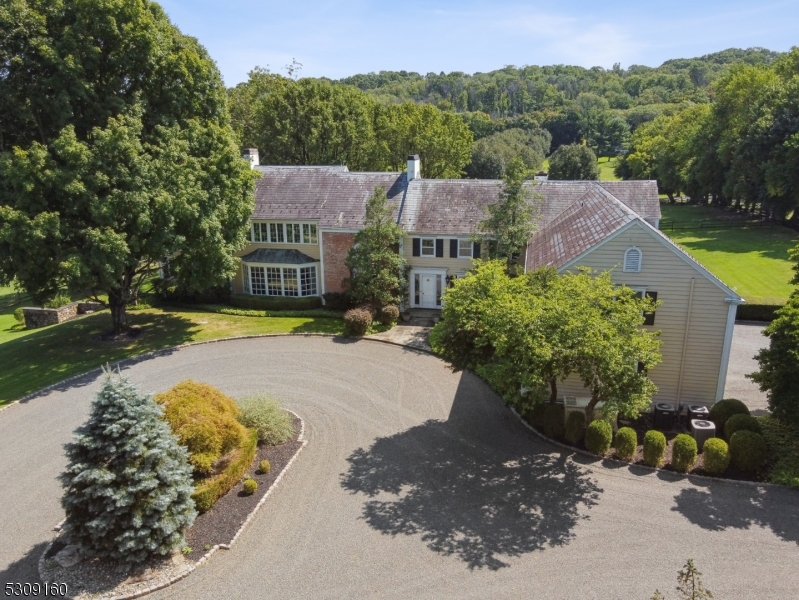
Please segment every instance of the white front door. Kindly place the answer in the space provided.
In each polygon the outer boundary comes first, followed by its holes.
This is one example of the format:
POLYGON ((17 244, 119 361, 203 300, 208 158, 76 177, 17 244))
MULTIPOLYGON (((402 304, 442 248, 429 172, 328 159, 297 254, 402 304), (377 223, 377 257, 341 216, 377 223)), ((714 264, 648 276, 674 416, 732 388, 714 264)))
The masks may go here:
POLYGON ((420 274, 420 295, 419 306, 426 308, 437 308, 437 295, 438 279, 441 275, 433 274, 420 274))

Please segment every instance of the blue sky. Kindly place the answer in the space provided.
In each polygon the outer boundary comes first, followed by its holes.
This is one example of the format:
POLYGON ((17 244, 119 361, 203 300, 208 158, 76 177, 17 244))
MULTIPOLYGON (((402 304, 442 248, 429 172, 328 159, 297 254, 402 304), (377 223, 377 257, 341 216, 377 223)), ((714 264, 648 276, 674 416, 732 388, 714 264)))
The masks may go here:
POLYGON ((358 73, 383 70, 404 70, 421 72, 460 71, 470 73, 498 69, 506 65, 555 64, 611 67, 614 63, 656 66, 670 58, 693 57, 732 47, 762 46, 782 52, 799 43, 799 1, 675 0, 657 2, 619 0, 606 2, 569 0, 553 2, 398 0, 387 2, 318 0, 314 1, 230 0, 164 0, 160 2, 176 25, 185 33, 197 37, 216 61, 229 87, 247 79, 247 72, 257 65, 279 72, 294 59, 303 64, 301 76, 338 78, 358 73))

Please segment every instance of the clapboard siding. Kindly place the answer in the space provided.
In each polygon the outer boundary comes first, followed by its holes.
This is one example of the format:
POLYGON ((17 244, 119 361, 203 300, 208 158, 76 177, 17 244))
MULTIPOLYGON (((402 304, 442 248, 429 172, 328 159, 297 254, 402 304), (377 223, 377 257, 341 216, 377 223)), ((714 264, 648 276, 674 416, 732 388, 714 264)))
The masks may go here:
POLYGON ((449 237, 424 235, 426 236, 418 236, 412 235, 404 238, 403 244, 405 257, 407 262, 411 267, 426 268, 447 268, 447 275, 462 275, 467 271, 472 268, 473 264, 472 259, 468 258, 450 258, 450 240, 457 238, 449 237), (420 237, 442 239, 444 240, 444 257, 439 258, 435 257, 413 257, 413 237, 420 237))
MULTIPOLYGON (((661 331, 661 350, 663 362, 650 371, 650 377, 658 387, 655 401, 675 401, 677 397, 683 343, 691 283, 694 278, 694 295, 683 370, 683 380, 680 401, 710 404, 714 401, 718 382, 728 310, 727 293, 645 230, 643 225, 637 223, 627 230, 582 257, 570 270, 584 265, 597 270, 613 269, 612 278, 617 283, 658 292, 658 300, 662 303, 656 313, 655 324, 646 329, 661 331), (625 250, 634 245, 642 251, 642 267, 640 273, 624 273, 621 266, 625 250)), ((589 396, 577 377, 570 377, 559 385, 559 395, 589 396)))

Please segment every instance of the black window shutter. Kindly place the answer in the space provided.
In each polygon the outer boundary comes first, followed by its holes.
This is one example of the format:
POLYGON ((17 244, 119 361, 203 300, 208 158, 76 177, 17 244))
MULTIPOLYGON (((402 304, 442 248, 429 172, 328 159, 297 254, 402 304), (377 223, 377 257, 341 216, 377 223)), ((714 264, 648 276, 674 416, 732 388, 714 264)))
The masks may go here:
POLYGON ((458 258, 458 247, 459 243, 457 239, 451 239, 450 242, 450 258, 458 258))
POLYGON ((473 242, 473 258, 475 259, 479 259, 481 255, 481 244, 477 242, 473 242))
POLYGON ((420 238, 413 238, 412 241, 412 254, 415 258, 420 256, 420 238))
MULTIPOLYGON (((651 312, 649 313, 644 313, 645 320, 643 325, 654 325, 655 321, 655 312, 651 312)), ((657 301, 658 292, 653 292, 647 291, 645 295, 654 301, 657 301)))
POLYGON ((441 258, 445 257, 444 256, 444 240, 442 239, 436 239, 436 257, 441 258))

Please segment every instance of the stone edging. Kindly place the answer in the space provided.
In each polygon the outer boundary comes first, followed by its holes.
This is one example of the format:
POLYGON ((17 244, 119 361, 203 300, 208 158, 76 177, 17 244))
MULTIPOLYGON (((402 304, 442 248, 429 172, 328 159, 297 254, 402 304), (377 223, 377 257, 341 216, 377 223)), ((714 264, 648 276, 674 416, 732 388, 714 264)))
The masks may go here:
MULTIPOLYGON (((687 479, 696 478, 710 482, 720 482, 734 485, 738 485, 742 484, 754 487, 786 487, 781 484, 777 484, 768 482, 756 482, 695 474, 681 473, 643 464, 635 464, 609 456, 601 457, 582 449, 571 446, 550 438, 540 432, 528 422, 517 412, 515 408, 510 407, 511 411, 522 424, 539 438, 545 442, 572 453, 579 454, 597 460, 610 460, 621 465, 631 466, 644 469, 654 473, 661 471, 671 474, 683 480, 687 479)), ((606 469, 607 468, 600 465, 600 468, 606 469)))
MULTIPOLYGON (((241 534, 251 521, 293 464, 303 449, 309 442, 304 439, 305 427, 304 420, 291 410, 285 410, 300 420, 301 428, 297 439, 301 444, 292 457, 272 483, 267 491, 247 517, 228 544, 216 544, 211 548, 195 563, 187 568, 182 572, 169 580, 139 591, 130 594, 110 597, 109 600, 130 600, 141 597, 170 586, 184 579, 200 566, 208 561, 213 554, 219 549, 230 550, 241 534)), ((47 546, 40 557, 38 563, 38 573, 41 580, 46 581, 43 577, 45 558, 57 538, 53 538, 47 546)), ((59 531, 64 522, 63 520, 53 529, 59 531)))

